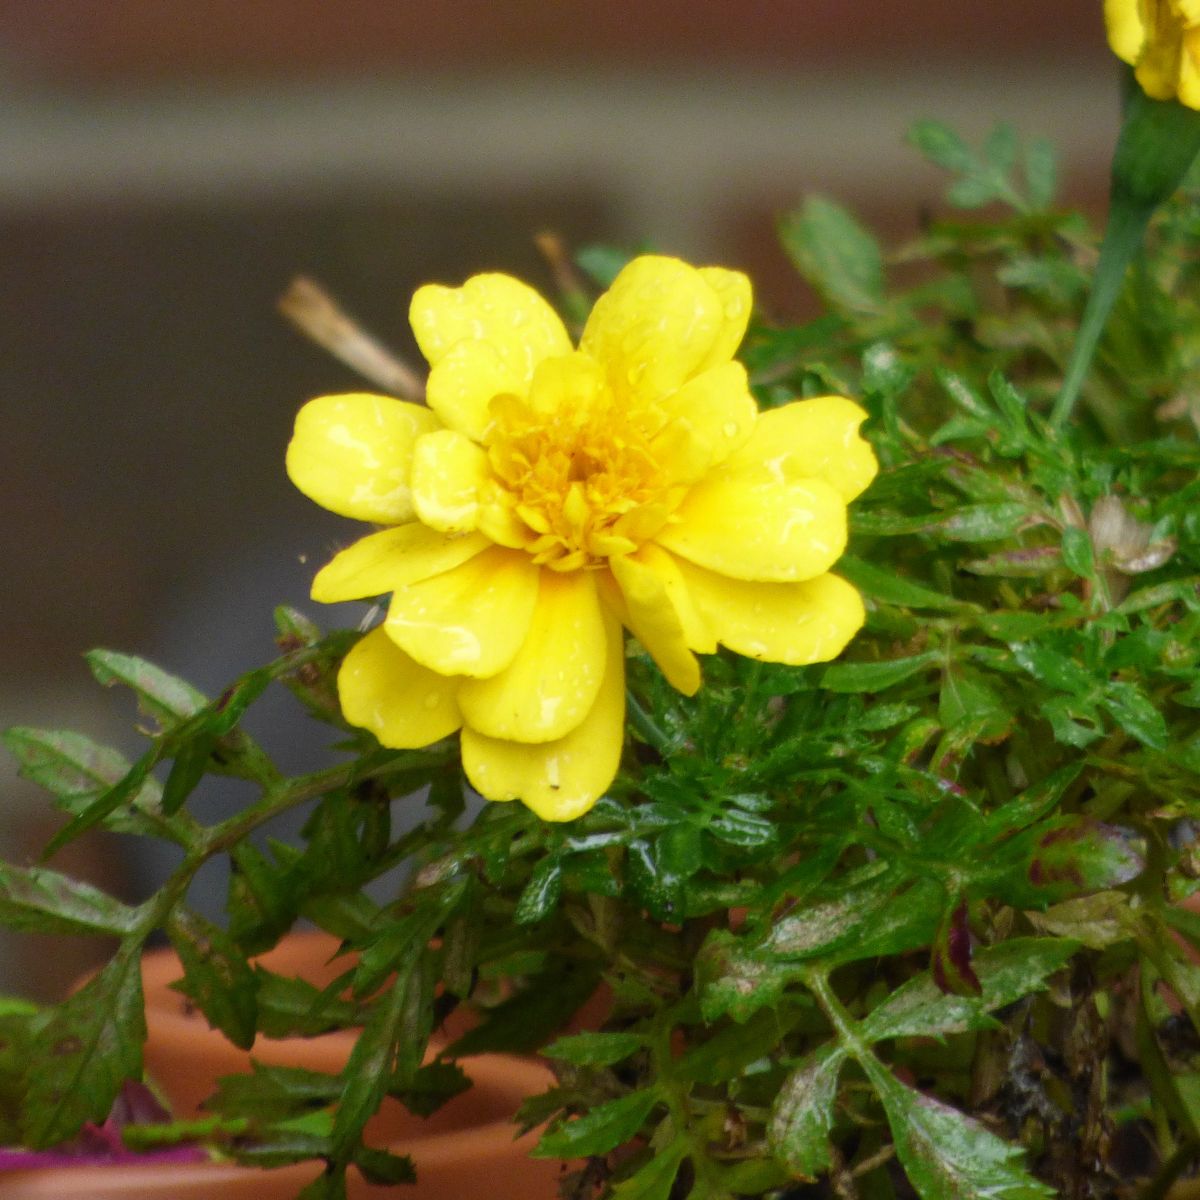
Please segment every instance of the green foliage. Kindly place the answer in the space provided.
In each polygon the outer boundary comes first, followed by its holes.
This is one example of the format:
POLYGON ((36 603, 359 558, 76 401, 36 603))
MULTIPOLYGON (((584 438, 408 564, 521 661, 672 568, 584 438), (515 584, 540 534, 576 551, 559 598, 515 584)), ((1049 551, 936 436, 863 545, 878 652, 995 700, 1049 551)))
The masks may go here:
MULTIPOLYGON (((497 1051, 548 1055, 557 1084, 524 1104, 522 1121, 543 1128, 538 1154, 577 1161, 563 1195, 645 1200, 1007 1197, 1160 1195, 1189 1164, 1200 1130, 1194 1021, 1200 1014, 1200 918, 1178 906, 1200 879, 1200 451, 1195 432, 1200 333, 1194 248, 1200 208, 1186 195, 1153 226, 1148 257, 1117 307, 1071 429, 1047 422, 1087 289, 1095 239, 1080 217, 1055 209, 1053 154, 1000 128, 977 151, 941 125, 924 122, 912 140, 951 176, 949 201, 980 216, 932 221, 912 244, 887 253, 847 210, 813 198, 780 224, 786 251, 829 310, 802 327, 753 326, 742 353, 763 406, 837 389, 862 400, 882 472, 852 511, 851 547, 836 569, 863 592, 868 623, 839 661, 800 669, 713 654, 695 697, 678 695, 634 642, 628 646, 630 735, 618 780, 591 812, 567 825, 545 825, 520 805, 490 805, 468 820, 455 744, 392 752, 340 721, 333 678, 356 633, 321 634, 302 613, 279 611, 281 657, 211 700, 146 662, 104 651, 88 658, 99 682, 130 688, 154 728, 134 762, 75 733, 17 728, 5 735, 24 775, 47 789, 65 821, 47 856, 90 827, 172 842, 182 862, 135 908, 45 866, 0 866, 0 920, 12 928, 117 938, 114 962, 71 1000, 48 1010, 1 1009, 0 1123, 34 1145, 51 1145, 105 1114, 124 1078, 139 1075, 143 1030, 136 960, 148 937, 165 930, 185 965, 184 993, 233 1042, 359 1028, 356 1050, 340 1075, 265 1066, 222 1083, 211 1101, 213 1143, 244 1161, 272 1165, 316 1157, 327 1165, 307 1197, 343 1196, 348 1168, 382 1184, 407 1179, 411 1163, 363 1140, 368 1120, 387 1099, 426 1115, 464 1089, 471 1054, 497 1051), (245 713, 274 685, 287 686, 340 750, 323 771, 287 777, 243 729, 245 713), (339 977, 325 989, 247 963, 305 918, 346 943, 339 977), (230 856, 227 921, 212 926, 187 908, 188 886, 207 861, 230 856), (211 772, 246 781, 246 808, 213 825, 192 814, 191 795, 211 772), (296 844, 249 839, 283 812, 300 808, 307 820, 296 844), (404 867, 387 901, 368 886, 404 867), (396 802, 415 818, 392 827, 396 802)), ((620 252, 591 250, 582 266, 601 281, 621 265, 620 252)))

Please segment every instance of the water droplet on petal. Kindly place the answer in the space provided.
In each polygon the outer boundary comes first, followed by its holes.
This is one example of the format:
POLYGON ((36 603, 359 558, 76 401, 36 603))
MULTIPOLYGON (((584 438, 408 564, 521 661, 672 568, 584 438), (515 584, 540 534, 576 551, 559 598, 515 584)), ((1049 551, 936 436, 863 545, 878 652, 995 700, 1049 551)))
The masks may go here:
POLYGON ((441 696, 435 692, 430 692, 424 697, 423 704, 426 709, 431 710, 437 708, 441 700, 441 696))
POLYGON ((723 429, 724 435, 729 438, 733 438, 737 433, 739 427, 736 422, 730 421, 724 424, 723 429))

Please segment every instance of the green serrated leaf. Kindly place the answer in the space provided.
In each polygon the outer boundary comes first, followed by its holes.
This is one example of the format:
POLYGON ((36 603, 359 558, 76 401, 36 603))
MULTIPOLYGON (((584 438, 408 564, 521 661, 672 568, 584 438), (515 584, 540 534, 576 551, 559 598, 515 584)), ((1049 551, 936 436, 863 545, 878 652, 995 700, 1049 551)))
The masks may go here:
POLYGON ((251 1118, 257 1121, 277 1122, 298 1114, 311 1111, 314 1106, 330 1105, 340 1093, 340 1082, 337 1077, 301 1068, 266 1065, 257 1061, 251 1061, 252 1072, 222 1076, 215 1094, 205 1101, 205 1108, 231 1118, 238 1117, 251 1118))
POLYGON ((532 1153, 535 1157, 571 1159, 604 1154, 636 1136, 660 1099, 657 1088, 651 1086, 599 1105, 578 1118, 559 1123, 545 1133, 532 1153))
POLYGON ((774 960, 729 931, 718 929, 709 934, 697 955, 694 968, 702 1013, 706 1021, 713 1022, 726 1014, 739 1023, 748 1021, 759 1009, 776 1006, 787 984, 800 977, 797 969, 774 960))
POLYGON ((1030 505, 1020 502, 1000 502, 964 506, 950 511, 927 524, 926 529, 936 531, 949 540, 971 542, 997 540, 1013 536, 1031 515, 1030 505))
POLYGON ((94 977, 68 999, 50 1011, 32 1043, 21 1120, 22 1142, 33 1148, 45 1148, 73 1138, 85 1121, 103 1122, 124 1081, 141 1078, 142 1048, 146 1034, 140 971, 140 944, 132 940, 124 942, 115 957, 94 977))
POLYGON ((677 1138, 666 1148, 655 1151, 647 1161, 632 1175, 613 1186, 612 1193, 616 1200, 668 1200, 680 1166, 688 1152, 688 1144, 685 1138, 677 1138))
POLYGON ((774 1051, 788 1032, 809 1009, 807 1004, 790 1002, 785 1006, 761 1008, 743 1023, 727 1025, 702 1044, 693 1047, 676 1063, 675 1074, 681 1080, 712 1085, 726 1083, 739 1077, 744 1069, 774 1051))
POLYGON ((993 128, 985 139, 982 150, 984 160, 1002 174, 1007 174, 1015 164, 1018 146, 1016 132, 1009 123, 1000 123, 993 128))
POLYGON ((1106 683, 1098 702, 1109 712, 1120 727, 1144 745, 1160 751, 1168 746, 1168 728, 1164 716, 1137 684, 1130 681, 1113 680, 1106 683))
POLYGON ((989 685, 982 675, 962 667, 945 672, 939 696, 938 716, 944 728, 949 729, 965 726, 970 726, 975 737, 986 739, 999 737, 1008 730, 1016 719, 1016 715, 995 689, 989 685))
POLYGON ((1077 698, 1088 696, 1095 690, 1095 679, 1092 673, 1071 659, 1048 646, 1038 642, 1026 642, 1010 645, 1014 660, 1041 683, 1077 698))
POLYGON ((59 934, 86 933, 122 936, 136 928, 137 912, 97 888, 46 868, 23 868, 0 862, 0 924, 20 931, 59 934))
POLYGON ((946 197, 949 203, 962 208, 977 208, 1001 197, 1004 193, 999 181, 993 172, 988 171, 971 174, 953 183, 946 192, 946 197))
MULTIPOLYGON (((119 752, 78 733, 14 726, 3 733, 4 744, 17 761, 20 775, 53 794, 59 807, 71 815, 77 815, 124 778, 131 769, 131 764, 119 752)), ((163 833, 168 825, 157 812, 162 789, 152 776, 146 776, 122 808, 110 814, 104 824, 113 831, 127 833, 163 833)))
POLYGON ((1130 897, 1125 893, 1113 890, 1106 890, 1053 905, 1043 913, 1031 912, 1027 914, 1032 924, 1038 929, 1055 935, 1060 939, 1073 939, 1094 950, 1102 950, 1130 936, 1131 922, 1127 919, 1130 897))
POLYGON ((598 1032, 586 1032, 558 1039, 541 1052, 548 1057, 557 1059, 579 1066, 610 1066, 625 1059, 646 1045, 644 1040, 639 1034, 620 1032, 606 1033, 598 1032))
POLYGON ((996 418, 995 410, 982 396, 976 388, 963 376, 944 367, 939 366, 935 368, 936 378, 951 400, 962 409, 964 413, 980 422, 983 428, 989 429, 994 426, 996 418))
POLYGON ((400 969, 384 993, 373 1005, 343 1072, 343 1087, 337 1108, 331 1138, 332 1157, 344 1160, 359 1142, 366 1122, 375 1114, 394 1077, 398 1050, 404 1032, 406 1015, 416 974, 416 965, 410 962, 400 969))
POLYGON ((1027 191, 1032 209, 1038 211, 1048 209, 1055 199, 1058 183, 1058 172, 1057 155, 1052 142, 1043 138, 1033 138, 1024 145, 1024 170, 1027 191))
POLYGON ((560 856, 551 854, 538 862, 531 873, 528 881, 517 902, 513 917, 514 922, 518 925, 530 925, 542 920, 556 908, 562 891, 562 860, 560 856))
POLYGON ((429 1116, 454 1097, 468 1090, 473 1085, 470 1078, 456 1063, 436 1061, 422 1065, 405 1085, 389 1087, 389 1095, 399 1100, 413 1113, 422 1117, 429 1116))
POLYGON ((829 1167, 831 1159, 829 1134, 834 1122, 834 1111, 839 1075, 848 1053, 841 1045, 825 1046, 812 1054, 790 1073, 781 1086, 773 1104, 768 1129, 768 1139, 772 1150, 795 1174, 812 1181, 829 1167))
POLYGON ((355 1004, 331 995, 302 979, 280 976, 256 966, 257 1028, 264 1035, 271 1038, 310 1037, 335 1029, 354 1025, 359 1013, 355 1004))
POLYGON ((1006 899, 1011 903, 1027 907, 1041 907, 1073 897, 1110 889, 1138 878, 1146 867, 1144 840, 1127 829, 1104 823, 1083 815, 1070 815, 1034 828, 1014 840, 1013 848, 1028 853, 1027 868, 1008 881, 1006 899))
POLYGON ((173 911, 166 930, 185 970, 181 988, 198 1007, 212 1026, 221 1030, 232 1043, 242 1049, 249 1049, 255 1040, 257 1017, 257 976, 243 954, 226 932, 198 914, 182 906, 173 911))
POLYGON ((353 1161, 368 1183, 377 1186, 389 1187, 415 1183, 417 1178, 413 1159, 407 1155, 398 1155, 385 1150, 367 1146, 360 1146, 355 1152, 353 1161))
POLYGON ((883 256, 875 238, 843 207, 823 197, 809 197, 801 209, 786 216, 781 224, 780 236, 785 249, 801 273, 836 307, 858 313, 873 313, 881 307, 884 294, 883 256))
POLYGON ((597 965, 553 962, 548 968, 530 978, 525 988, 489 1011, 483 1021, 454 1042, 446 1051, 448 1056, 457 1057, 489 1052, 529 1052, 539 1050, 593 994, 600 981, 600 972, 597 965))
POLYGON ((989 1027, 995 1023, 988 1014, 1034 992, 1044 990, 1048 977, 1065 965, 1079 948, 1079 943, 1069 938, 1015 938, 975 954, 972 964, 981 988, 979 996, 949 995, 937 986, 930 972, 921 974, 898 988, 863 1020, 858 1029, 864 1040, 875 1041, 893 1037, 922 1036, 938 1037, 989 1027))
POLYGON ((87 652, 85 658, 95 678, 104 686, 122 685, 130 687, 135 693, 143 710, 164 728, 170 727, 198 712, 207 702, 206 697, 189 683, 136 656, 102 649, 87 652))
POLYGON ((952 611, 973 606, 908 580, 894 570, 876 566, 850 555, 844 555, 838 560, 837 572, 869 597, 891 604, 909 608, 952 611))
POLYGON ((818 958, 830 963, 845 963, 927 945, 940 922, 945 902, 944 888, 936 879, 928 877, 902 881, 889 874, 861 885, 849 887, 838 897, 802 905, 776 923, 767 935, 761 952, 793 964, 818 958))
POLYGON ((1087 579, 1093 578, 1095 574, 1095 559, 1091 537, 1085 529, 1075 526, 1065 526, 1061 536, 1061 555, 1063 563, 1077 576, 1087 579))
POLYGON ((995 810, 986 819, 986 828, 989 838, 1000 838, 1027 827, 1048 814, 1058 803, 1082 771, 1083 763, 1075 762, 1064 765, 1030 786, 1018 795, 995 810))
POLYGON ((897 1155, 910 1181, 923 1200, 1051 1200, 1053 1193, 1024 1170, 1022 1149, 1001 1140, 976 1121, 939 1100, 901 1083, 869 1053, 859 1059, 882 1103, 891 1129, 897 1155))
POLYGON ((937 651, 928 651, 917 655, 878 662, 845 662, 837 663, 826 669, 821 676, 820 686, 831 691, 846 693, 880 692, 920 672, 941 664, 945 657, 937 651))
POLYGON ((959 135, 943 123, 931 119, 916 121, 907 132, 907 140, 934 163, 946 170, 955 173, 963 173, 973 168, 976 160, 973 153, 959 135))

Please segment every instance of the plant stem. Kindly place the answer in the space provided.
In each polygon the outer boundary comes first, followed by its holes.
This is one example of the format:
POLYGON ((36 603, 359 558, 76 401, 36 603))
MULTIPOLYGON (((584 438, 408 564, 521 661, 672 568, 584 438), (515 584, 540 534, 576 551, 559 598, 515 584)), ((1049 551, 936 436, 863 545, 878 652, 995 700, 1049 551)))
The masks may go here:
POLYGON ((1140 244, 1153 209, 1152 205, 1143 206, 1127 203, 1113 206, 1101 251, 1093 284, 1076 337, 1062 386, 1049 417, 1050 429, 1062 429, 1070 417, 1108 316, 1120 291, 1126 269, 1140 244))

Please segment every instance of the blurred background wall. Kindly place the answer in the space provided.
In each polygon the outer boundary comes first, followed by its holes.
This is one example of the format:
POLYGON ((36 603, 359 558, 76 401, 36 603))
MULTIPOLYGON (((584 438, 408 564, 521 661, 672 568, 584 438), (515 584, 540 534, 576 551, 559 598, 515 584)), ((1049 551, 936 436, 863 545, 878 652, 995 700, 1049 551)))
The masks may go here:
MULTIPOLYGON (((80 653, 97 644, 151 656, 210 691, 272 656, 270 608, 284 599, 304 606, 311 569, 354 532, 291 490, 281 460, 296 408, 312 394, 360 386, 357 379, 294 334, 275 313, 276 298, 297 271, 316 276, 367 326, 408 355, 407 298, 417 284, 497 268, 551 286, 531 235, 550 228, 571 242, 650 243, 663 250, 749 270, 767 307, 786 315, 813 306, 774 244, 774 217, 809 191, 831 193, 899 242, 939 198, 942 178, 902 143, 912 120, 935 115, 977 140, 1000 118, 1058 143, 1068 198, 1098 213, 1117 119, 1114 64, 1104 46, 1098 0, 905 0, 871 5, 840 0, 217 0, 0 0, 0 621, 0 723, 72 726, 136 751, 131 704, 92 685, 80 653)), ((17 939, 0 934, 0 989, 51 996, 98 953, 90 944, 17 939)), ((28 863, 58 818, 6 761, 0 767, 0 857, 28 863)), ((117 844, 97 836, 74 847, 61 863, 130 898, 143 887, 117 844)))

